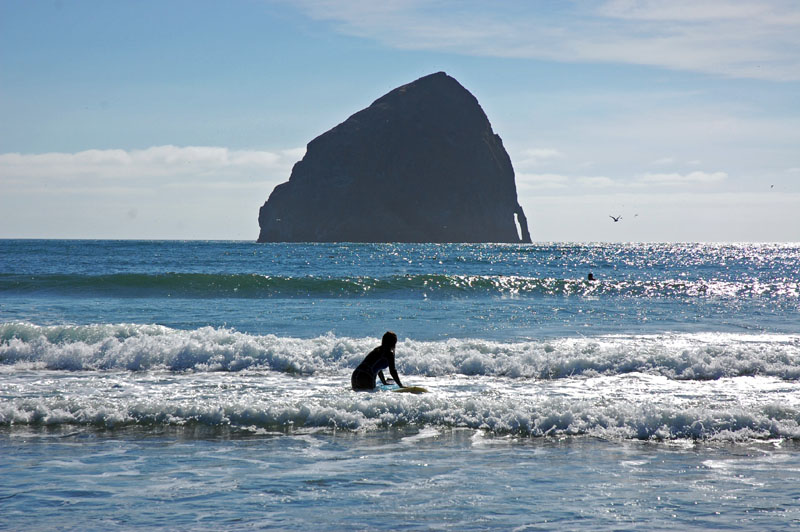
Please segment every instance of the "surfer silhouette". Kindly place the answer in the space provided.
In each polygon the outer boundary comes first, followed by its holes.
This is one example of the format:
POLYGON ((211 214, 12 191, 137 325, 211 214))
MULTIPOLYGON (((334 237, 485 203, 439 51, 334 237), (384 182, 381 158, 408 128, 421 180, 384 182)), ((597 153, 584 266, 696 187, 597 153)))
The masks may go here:
POLYGON ((351 383, 353 390, 373 390, 376 384, 375 381, 376 375, 381 381, 384 385, 388 384, 382 370, 388 368, 393 379, 402 388, 403 388, 395 367, 395 348, 397 341, 397 335, 391 331, 387 331, 383 336, 381 345, 371 351, 361 363, 354 371, 351 378, 351 383))

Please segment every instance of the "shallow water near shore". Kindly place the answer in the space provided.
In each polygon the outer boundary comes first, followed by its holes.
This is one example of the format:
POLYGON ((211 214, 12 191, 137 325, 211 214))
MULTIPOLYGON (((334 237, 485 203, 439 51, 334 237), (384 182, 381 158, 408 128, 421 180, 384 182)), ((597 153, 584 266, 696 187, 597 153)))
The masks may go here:
POLYGON ((532 530, 570 529, 635 530, 645 524, 652 530, 717 529, 790 529, 800 524, 800 454, 796 443, 769 442, 740 444, 622 442, 576 437, 536 439, 492 436, 470 429, 394 429, 373 433, 320 431, 264 434, 246 437, 219 430, 185 428, 156 430, 135 428, 116 431, 20 429, 0 433, 4 453, 3 476, 13 481, 0 488, 5 523, 17 528, 101 530, 111 528, 203 529, 210 526, 231 530, 268 528, 296 530, 497 529, 532 530))
POLYGON ((800 283, 800 246, 785 244, 536 244, 532 245, 256 244, 238 242, 8 241, 0 246, 0 529, 317 529, 655 529, 789 530, 800 525, 800 283), (429 393, 354 392, 348 388, 350 372, 388 329, 398 333, 397 366, 404 384, 426 387, 429 393))

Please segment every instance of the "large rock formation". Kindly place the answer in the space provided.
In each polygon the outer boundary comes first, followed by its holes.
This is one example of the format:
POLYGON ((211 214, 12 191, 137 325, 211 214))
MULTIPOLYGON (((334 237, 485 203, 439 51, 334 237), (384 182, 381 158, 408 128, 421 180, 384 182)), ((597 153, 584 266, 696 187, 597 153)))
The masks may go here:
POLYGON ((513 167, 506 151, 474 96, 450 76, 440 71, 395 89, 308 144, 306 155, 294 166, 289 181, 275 187, 259 214, 260 242, 328 242, 332 241, 379 242, 530 242, 526 219, 517 198, 513 167))

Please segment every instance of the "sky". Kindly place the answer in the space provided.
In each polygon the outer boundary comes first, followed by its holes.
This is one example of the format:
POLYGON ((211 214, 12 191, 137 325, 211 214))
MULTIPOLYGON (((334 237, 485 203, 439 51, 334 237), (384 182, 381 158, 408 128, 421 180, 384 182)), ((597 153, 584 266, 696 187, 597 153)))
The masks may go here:
POLYGON ((800 242, 800 4, 794 0, 527 0, 496 2, 464 0, 284 0, 54 1, 0 0, 0 238, 220 239, 253 240, 258 236, 258 211, 276 184, 286 181, 307 143, 392 89, 433 72, 446 71, 475 95, 512 158, 519 200, 526 213, 534 241, 685 242, 800 242))

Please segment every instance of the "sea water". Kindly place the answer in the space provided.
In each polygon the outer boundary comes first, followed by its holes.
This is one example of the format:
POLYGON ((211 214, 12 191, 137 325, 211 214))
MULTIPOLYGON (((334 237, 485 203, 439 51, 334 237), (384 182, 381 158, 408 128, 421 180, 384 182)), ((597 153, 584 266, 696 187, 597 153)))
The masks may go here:
POLYGON ((788 530, 800 526, 800 244, 576 244, 490 245, 372 244, 259 244, 235 242, 0 240, 0 530, 210 529, 445 530, 674 530, 697 529, 788 530), (387 329, 398 333, 397 366, 403 384, 427 387, 426 395, 350 391, 349 374, 387 329))

